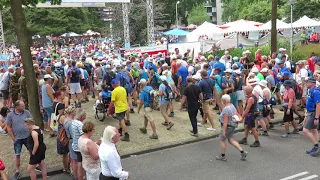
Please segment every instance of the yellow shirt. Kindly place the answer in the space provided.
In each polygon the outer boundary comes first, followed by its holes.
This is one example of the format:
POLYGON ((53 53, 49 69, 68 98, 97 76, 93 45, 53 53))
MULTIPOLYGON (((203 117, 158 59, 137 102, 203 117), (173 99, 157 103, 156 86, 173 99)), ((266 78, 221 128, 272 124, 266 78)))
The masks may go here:
POLYGON ((112 101, 114 102, 115 110, 116 113, 120 113, 126 111, 128 109, 127 94, 125 88, 124 88, 120 86, 116 87, 112 92, 112 101))

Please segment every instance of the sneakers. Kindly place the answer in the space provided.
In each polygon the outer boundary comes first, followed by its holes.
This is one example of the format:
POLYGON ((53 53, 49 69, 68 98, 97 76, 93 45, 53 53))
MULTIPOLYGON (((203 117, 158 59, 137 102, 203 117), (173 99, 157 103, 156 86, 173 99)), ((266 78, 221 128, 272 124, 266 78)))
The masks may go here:
POLYGON ((119 140, 129 142, 130 141, 129 134, 128 133, 124 133, 126 134, 119 140))
POLYGON ((41 170, 39 166, 35 168, 35 171, 41 173, 41 170))
POLYGON ((249 146, 251 147, 260 147, 260 142, 259 141, 255 141, 254 143, 249 146))
POLYGON ((206 129, 210 131, 215 131, 216 129, 211 127, 206 129))
POLYGON ((310 154, 318 149, 317 148, 317 147, 314 146, 312 149, 306 151, 306 154, 310 154))
POLYGON ((9 134, 6 132, 6 131, 0 130, 0 135, 4 135, 5 136, 9 134))
POLYGON ((239 141, 237 142, 240 144, 247 145, 247 140, 248 139, 244 138, 239 141))
POLYGON ((128 120, 125 122, 126 126, 131 126, 130 120, 128 120))
POLYGON ((299 134, 299 130, 294 130, 290 133, 293 134, 299 134))
POLYGON ((320 149, 318 146, 315 150, 310 153, 310 155, 315 157, 320 155, 320 149))
POLYGON ((145 128, 140 128, 140 132, 143 132, 141 133, 146 134, 147 133, 147 129, 145 128))
POLYGON ((157 134, 153 134, 148 138, 153 139, 158 139, 158 135, 157 134))
POLYGON ((262 136, 269 136, 268 132, 263 132, 259 134, 262 136))
POLYGON ((167 116, 171 117, 174 117, 174 112, 172 112, 167 116))
POLYGON ((216 156, 216 160, 225 161, 227 161, 226 156, 222 156, 221 154, 218 156, 216 156))
POLYGON ((134 109, 130 109, 130 113, 134 114, 134 112, 135 114, 134 109))
POLYGON ((196 134, 192 132, 191 133, 190 135, 195 137, 199 137, 197 132, 196 134))
POLYGON ((290 137, 290 133, 286 133, 280 136, 283 138, 287 138, 290 137))
POLYGON ((197 125, 197 126, 202 127, 203 125, 203 124, 198 122, 197 125))
POLYGON ((169 123, 167 122, 162 122, 163 127, 164 126, 168 126, 169 123))
POLYGON ((244 151, 245 152, 241 153, 241 159, 239 160, 244 161, 245 161, 248 154, 248 152, 244 151))
POLYGON ((20 172, 16 172, 14 176, 13 175, 13 180, 18 180, 21 175, 21 173, 20 172))
POLYGON ((169 122, 167 126, 167 130, 170 130, 174 124, 175 123, 169 122))

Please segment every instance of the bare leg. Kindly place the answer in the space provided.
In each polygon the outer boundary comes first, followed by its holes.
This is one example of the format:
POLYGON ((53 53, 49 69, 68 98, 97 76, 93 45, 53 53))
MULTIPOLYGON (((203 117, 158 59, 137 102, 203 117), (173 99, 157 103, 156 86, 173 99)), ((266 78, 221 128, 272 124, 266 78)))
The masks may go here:
POLYGON ((228 142, 232 145, 237 149, 240 151, 243 151, 242 147, 240 146, 238 142, 233 139, 228 139, 228 142))
POLYGON ((16 155, 15 158, 15 168, 16 172, 20 172, 20 155, 16 155))
POLYGON ((319 139, 318 132, 317 130, 310 130, 303 128, 303 131, 304 133, 309 139, 313 144, 314 146, 314 144, 318 144, 319 139))
POLYGON ((254 136, 255 140, 255 141, 259 141, 259 137, 258 132, 256 128, 252 128, 252 132, 254 136))
POLYGON ((156 126, 154 120, 150 121, 150 124, 154 135, 155 134, 156 136, 156 126))
POLYGON ((39 166, 41 170, 42 178, 43 180, 47 180, 47 168, 45 162, 42 160, 40 164, 39 165, 39 166))
POLYGON ((29 163, 27 170, 29 174, 31 180, 36 180, 37 179, 36 176, 36 172, 35 171, 36 165, 30 165, 29 163))
POLYGON ((128 133, 128 131, 127 127, 125 123, 125 120, 121 120, 119 123, 121 128, 122 128, 123 132, 128 133))
POLYGON ((224 154, 226 153, 226 145, 225 141, 220 140, 220 145, 221 153, 224 154))
POLYGON ((0 176, 2 180, 8 180, 7 177, 6 173, 4 171, 0 170, 0 176))

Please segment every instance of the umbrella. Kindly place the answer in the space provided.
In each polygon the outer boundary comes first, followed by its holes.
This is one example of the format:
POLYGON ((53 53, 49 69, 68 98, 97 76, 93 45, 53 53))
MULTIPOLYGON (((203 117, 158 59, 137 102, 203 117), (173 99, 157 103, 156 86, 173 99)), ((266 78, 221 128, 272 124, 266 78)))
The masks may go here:
POLYGON ((166 35, 168 35, 181 36, 185 36, 190 32, 179 29, 172 29, 174 30, 169 30, 169 31, 162 33, 166 35))

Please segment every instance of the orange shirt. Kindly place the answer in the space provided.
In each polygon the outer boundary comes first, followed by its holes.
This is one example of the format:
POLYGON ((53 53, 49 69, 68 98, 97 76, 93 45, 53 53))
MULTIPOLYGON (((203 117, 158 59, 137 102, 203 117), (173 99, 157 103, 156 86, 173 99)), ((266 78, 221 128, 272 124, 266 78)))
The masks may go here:
POLYGON ((172 61, 171 66, 172 71, 172 75, 175 75, 176 74, 178 70, 178 65, 177 67, 176 61, 172 61))

